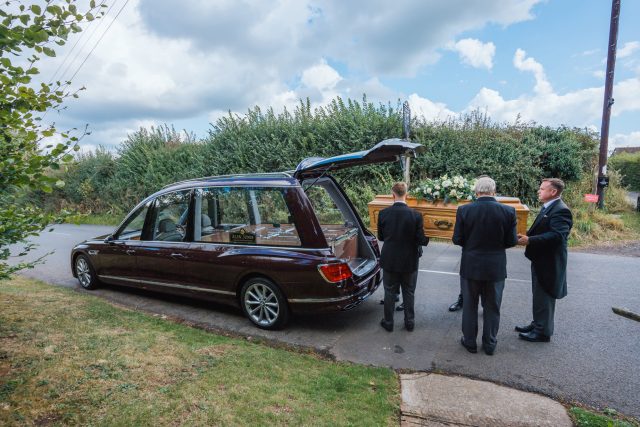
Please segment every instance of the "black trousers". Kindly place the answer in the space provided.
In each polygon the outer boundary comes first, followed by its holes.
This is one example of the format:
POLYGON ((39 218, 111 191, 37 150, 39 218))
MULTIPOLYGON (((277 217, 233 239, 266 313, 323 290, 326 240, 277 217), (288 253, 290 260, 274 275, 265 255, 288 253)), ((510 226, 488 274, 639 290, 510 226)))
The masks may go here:
POLYGON ((554 331, 554 320, 556 299, 547 293, 538 281, 538 279, 532 264, 531 268, 532 282, 532 305, 533 323, 535 332, 551 337, 554 331))
POLYGON ((384 320, 387 324, 392 325, 395 311, 395 300, 400 288, 402 295, 404 307, 404 318, 405 324, 413 324, 415 316, 414 307, 415 292, 417 280, 418 271, 410 272, 406 273, 392 272, 385 270, 383 272, 383 284, 385 292, 384 299, 384 320))
POLYGON ((482 342, 485 348, 494 349, 497 343, 497 336, 500 320, 500 310, 505 281, 483 281, 468 279, 460 277, 463 299, 463 305, 462 326, 463 338, 466 345, 475 347, 478 330, 478 305, 479 299, 481 299, 483 308, 483 329, 482 342))

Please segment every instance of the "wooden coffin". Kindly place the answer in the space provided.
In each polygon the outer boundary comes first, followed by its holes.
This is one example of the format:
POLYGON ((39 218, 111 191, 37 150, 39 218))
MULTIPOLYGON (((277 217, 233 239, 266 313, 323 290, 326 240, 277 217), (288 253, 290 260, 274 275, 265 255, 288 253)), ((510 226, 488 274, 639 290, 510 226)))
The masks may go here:
MULTIPOLYGON (((451 239, 453 232, 458 204, 454 203, 445 204, 441 201, 432 202, 424 200, 419 200, 413 197, 407 197, 407 205, 422 214, 424 221, 424 231, 427 236, 447 239, 451 239)), ((525 205, 521 203, 519 199, 514 197, 495 197, 499 202, 516 208, 517 224, 517 231, 521 234, 525 234, 527 230, 527 220, 529 212, 529 208, 525 205)), ((377 195, 374 200, 368 203, 368 207, 370 219, 370 228, 377 233, 378 216, 380 211, 393 204, 393 197, 390 195, 377 195)), ((471 203, 463 200, 460 204, 471 203)))

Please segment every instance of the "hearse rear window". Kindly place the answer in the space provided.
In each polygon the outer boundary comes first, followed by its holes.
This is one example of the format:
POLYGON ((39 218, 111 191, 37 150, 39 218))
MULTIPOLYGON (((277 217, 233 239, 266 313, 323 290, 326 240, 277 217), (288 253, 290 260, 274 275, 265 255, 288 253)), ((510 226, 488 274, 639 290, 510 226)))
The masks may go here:
POLYGON ((301 242, 284 197, 284 190, 277 188, 245 187, 211 187, 197 189, 195 195, 195 206, 196 218, 194 230, 194 241, 203 242, 275 246, 301 246, 301 242))

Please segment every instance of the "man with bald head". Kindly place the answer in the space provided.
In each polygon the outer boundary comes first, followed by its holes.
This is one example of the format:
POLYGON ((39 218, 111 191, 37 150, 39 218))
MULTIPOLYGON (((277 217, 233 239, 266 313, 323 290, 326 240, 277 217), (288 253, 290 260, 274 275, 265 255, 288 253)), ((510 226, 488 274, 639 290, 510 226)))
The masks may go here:
POLYGON ((463 305, 461 344, 471 353, 477 353, 478 313, 478 301, 482 298, 483 314, 483 323, 482 346, 487 355, 493 355, 497 344, 497 335, 499 326, 501 301, 506 277, 506 249, 517 244, 516 213, 514 208, 501 204, 495 199, 496 183, 491 177, 484 176, 477 179, 474 190, 478 199, 472 203, 458 206, 454 231, 452 239, 454 244, 462 246, 460 269, 460 277, 463 305))

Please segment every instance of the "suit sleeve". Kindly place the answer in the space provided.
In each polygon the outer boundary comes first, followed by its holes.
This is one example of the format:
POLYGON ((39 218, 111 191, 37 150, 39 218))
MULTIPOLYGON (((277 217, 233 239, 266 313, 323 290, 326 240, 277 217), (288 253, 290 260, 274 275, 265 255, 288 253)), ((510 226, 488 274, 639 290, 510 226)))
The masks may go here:
POLYGON ((549 216, 549 231, 529 237, 529 245, 532 245, 536 247, 543 247, 547 246, 552 247, 560 244, 563 240, 567 240, 572 226, 572 215, 570 209, 563 209, 549 216))
POLYGON ((509 209, 508 222, 505 231, 504 236, 505 234, 505 239, 504 244, 506 248, 514 247, 517 243, 518 240, 517 235, 517 219, 515 209, 509 209))
POLYGON ((429 242, 429 238, 424 234, 424 223, 422 215, 416 212, 415 214, 416 218, 416 222, 415 239, 419 246, 427 246, 429 242))
POLYGON ((464 246, 464 231, 462 211, 459 207, 456 212, 456 218, 452 240, 455 245, 464 246))
POLYGON ((383 228, 383 218, 384 216, 382 210, 379 214, 378 218, 377 231, 377 236, 379 241, 384 241, 383 228))

